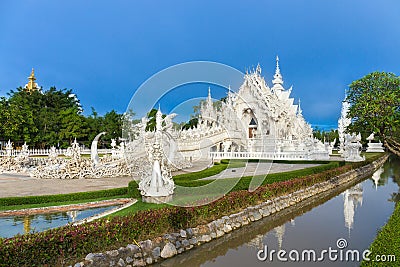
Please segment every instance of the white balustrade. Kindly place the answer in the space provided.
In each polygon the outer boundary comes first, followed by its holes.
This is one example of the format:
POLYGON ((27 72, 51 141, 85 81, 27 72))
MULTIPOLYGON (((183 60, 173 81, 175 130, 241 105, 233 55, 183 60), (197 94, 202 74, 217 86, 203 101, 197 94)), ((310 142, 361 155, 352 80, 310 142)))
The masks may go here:
POLYGON ((257 159, 280 160, 311 160, 313 159, 309 157, 304 154, 304 152, 209 152, 209 157, 213 159, 257 159))

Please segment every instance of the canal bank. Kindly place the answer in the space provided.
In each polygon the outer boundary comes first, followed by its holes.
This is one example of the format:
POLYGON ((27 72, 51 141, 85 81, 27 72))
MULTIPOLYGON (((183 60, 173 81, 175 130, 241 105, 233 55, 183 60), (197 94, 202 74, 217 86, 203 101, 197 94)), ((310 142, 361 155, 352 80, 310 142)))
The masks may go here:
POLYGON ((381 165, 387 160, 388 155, 385 155, 372 163, 360 168, 335 177, 327 181, 319 183, 305 189, 299 190, 293 193, 270 200, 253 207, 249 207, 242 211, 213 221, 207 224, 201 225, 194 228, 183 229, 178 232, 167 234, 153 239, 140 242, 137 244, 131 244, 126 247, 104 253, 91 253, 87 255, 84 262, 75 264, 78 266, 111 266, 115 265, 124 266, 142 266, 163 260, 192 249, 210 241, 225 236, 234 230, 239 229, 246 225, 251 224, 265 217, 270 217, 277 213, 290 207, 294 207, 304 201, 309 201, 316 195, 318 199, 324 196, 321 194, 330 194, 337 190, 343 190, 352 184, 359 182, 381 165))

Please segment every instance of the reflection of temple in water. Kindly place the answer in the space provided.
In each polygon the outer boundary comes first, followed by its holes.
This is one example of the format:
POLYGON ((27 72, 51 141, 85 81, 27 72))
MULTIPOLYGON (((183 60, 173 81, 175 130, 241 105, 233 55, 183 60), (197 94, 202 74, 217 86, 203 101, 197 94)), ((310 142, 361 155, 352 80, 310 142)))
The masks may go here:
MULTIPOLYGON (((263 240, 266 235, 260 234, 245 244, 247 245, 247 246, 256 248, 257 249, 263 249, 264 247, 264 245, 263 240)), ((276 227, 271 230, 275 232, 275 236, 277 239, 278 245, 280 250, 282 248, 283 238, 283 237, 285 233, 285 224, 283 224, 281 225, 276 227)), ((295 226, 293 218, 291 221, 291 225, 295 226)))
POLYGON ((258 235, 254 238, 245 244, 248 246, 251 247, 258 249, 263 249, 264 246, 263 241, 264 235, 262 234, 260 234, 258 235))
POLYGON ((80 212, 81 211, 73 210, 71 211, 67 211, 66 214, 71 218, 72 222, 75 222, 77 216, 80 212))
POLYGON ((360 183, 356 185, 355 186, 348 189, 343 193, 344 201, 344 215, 346 229, 347 227, 350 235, 350 231, 353 227, 355 210, 359 203, 361 207, 362 206, 363 196, 363 191, 362 184, 360 183))
POLYGON ((33 219, 29 216, 25 216, 23 219, 24 234, 26 234, 30 232, 31 228, 31 219, 33 219))
POLYGON ((283 225, 274 228, 275 234, 276 237, 278 242, 279 248, 280 250, 282 247, 283 238, 285 231, 285 224, 281 224, 283 225))

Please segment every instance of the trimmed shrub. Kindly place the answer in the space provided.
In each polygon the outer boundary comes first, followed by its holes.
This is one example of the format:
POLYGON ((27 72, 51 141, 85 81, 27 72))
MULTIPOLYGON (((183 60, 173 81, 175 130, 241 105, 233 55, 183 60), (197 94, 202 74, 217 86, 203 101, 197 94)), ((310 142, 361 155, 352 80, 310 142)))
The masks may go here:
POLYGON ((127 190, 127 192, 129 196, 129 197, 134 198, 141 198, 141 196, 140 192, 138 188, 138 183, 134 180, 130 182, 129 182, 127 190))

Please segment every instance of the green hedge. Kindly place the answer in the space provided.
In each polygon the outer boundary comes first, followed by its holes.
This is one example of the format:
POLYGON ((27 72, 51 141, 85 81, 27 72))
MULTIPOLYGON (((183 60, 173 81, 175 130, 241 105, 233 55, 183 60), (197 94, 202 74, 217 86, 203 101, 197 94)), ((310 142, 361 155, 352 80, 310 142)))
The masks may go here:
POLYGON ((0 198, 0 206, 25 205, 30 204, 34 204, 58 202, 66 202, 80 200, 87 200, 106 197, 127 196, 128 192, 128 188, 126 187, 124 188, 117 188, 104 190, 85 192, 81 192, 69 194, 50 195, 36 196, 18 197, 14 197, 0 198))
POLYGON ((141 196, 142 197, 138 188, 138 183, 134 180, 130 182, 129 181, 128 188, 127 192, 130 197, 134 198, 141 199, 141 196))

